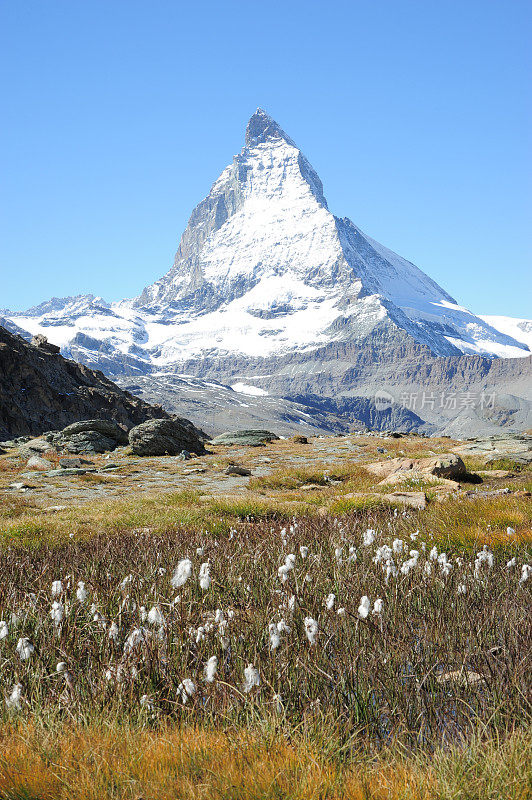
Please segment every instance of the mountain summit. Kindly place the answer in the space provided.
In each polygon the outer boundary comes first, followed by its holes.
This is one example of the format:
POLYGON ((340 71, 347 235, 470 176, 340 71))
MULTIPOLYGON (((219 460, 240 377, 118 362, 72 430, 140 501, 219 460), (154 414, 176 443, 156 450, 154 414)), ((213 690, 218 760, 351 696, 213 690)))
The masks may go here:
POLYGON ((258 108, 249 121, 246 129, 245 140, 246 148, 261 143, 265 143, 269 140, 276 139, 282 139, 293 146, 295 146, 294 142, 287 135, 273 118, 268 115, 263 109, 258 108))
MULTIPOLYGON (((214 183, 207 197, 193 210, 170 270, 133 300, 110 304, 93 295, 56 299, 21 314, 3 313, 8 323, 35 334, 43 331, 65 354, 116 377, 150 375, 150 389, 155 375, 179 375, 254 387, 262 395, 309 397, 376 393, 384 384, 404 389, 424 387, 429 371, 436 389, 446 380, 464 390, 476 380, 482 391, 489 385, 487 374, 496 375, 497 386, 509 380, 516 381, 512 396, 522 397, 520 378, 525 366, 492 367, 493 362, 530 356, 525 329, 527 322, 499 324, 472 314, 416 266, 370 238, 349 219, 336 217, 329 211, 320 178, 297 145, 261 107, 249 119, 243 147, 214 183)), ((528 413, 529 400, 519 403, 510 397, 499 418, 514 425, 528 413), (517 402, 519 418, 512 410, 517 402)), ((433 422, 439 424, 441 414, 431 409, 433 422)))
POLYGON ((319 177, 296 144, 266 112, 259 107, 248 122, 243 149, 214 183, 208 196, 193 211, 169 273, 144 290, 133 306, 160 314, 170 309, 183 315, 182 324, 195 318, 194 330, 203 329, 199 316, 206 316, 204 333, 213 332, 208 348, 220 346, 222 350, 239 349, 238 341, 248 354, 252 338, 257 344, 256 353, 282 351, 294 347, 318 345, 332 339, 357 337, 386 318, 438 355, 469 353, 515 356, 528 353, 525 345, 498 331, 457 303, 447 292, 411 263, 371 239, 347 218, 340 219, 330 214, 319 177))

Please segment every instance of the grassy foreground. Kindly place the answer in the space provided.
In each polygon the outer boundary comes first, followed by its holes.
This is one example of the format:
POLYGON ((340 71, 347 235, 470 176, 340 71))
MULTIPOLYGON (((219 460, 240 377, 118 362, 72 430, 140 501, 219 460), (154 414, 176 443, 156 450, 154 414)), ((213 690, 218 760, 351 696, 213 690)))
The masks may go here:
MULTIPOLYGON (((4 701, 0 715, 0 798, 14 800, 137 798, 247 798, 526 798, 530 791, 531 658, 531 550, 526 532, 484 530, 481 539, 455 533, 467 525, 473 504, 464 504, 463 519, 435 536, 428 516, 379 508, 342 515, 247 522, 216 532, 180 527, 158 533, 148 528, 43 543, 36 548, 7 545, 0 552, 0 682, 4 701)), ((502 506, 488 512, 506 522, 502 506)))
MULTIPOLYGON (((517 471, 509 480, 486 473, 478 494, 463 492, 438 502, 431 486, 407 481, 402 489, 427 491, 426 509, 401 511, 378 496, 382 489, 348 451, 334 463, 290 466, 293 444, 280 442, 267 453, 287 462, 234 495, 214 496, 195 490, 136 493, 124 458, 121 496, 47 512, 30 497, 6 492, 0 505, 0 800, 260 800, 349 800, 523 800, 531 796, 532 640, 532 535, 530 525, 530 470, 517 471)), ((425 455, 426 443, 406 440, 386 442, 391 454, 425 455)), ((6 485, 16 477, 14 463, 2 456, 6 485)), ((364 458, 376 458, 375 442, 364 458)))
POLYGON ((105 798, 160 800, 175 798, 182 800, 343 800, 455 800, 459 798, 490 800, 527 800, 531 791, 530 764, 532 760, 531 737, 518 732, 502 742, 473 740, 468 747, 441 749, 430 756, 407 757, 399 751, 384 753, 377 759, 369 760, 361 751, 346 762, 331 756, 331 742, 324 741, 321 749, 302 735, 288 737, 275 730, 259 734, 240 729, 224 733, 188 728, 181 729, 169 728, 155 732, 112 723, 88 726, 67 723, 62 725, 7 725, 0 735, 0 795, 3 800, 101 800, 105 798))

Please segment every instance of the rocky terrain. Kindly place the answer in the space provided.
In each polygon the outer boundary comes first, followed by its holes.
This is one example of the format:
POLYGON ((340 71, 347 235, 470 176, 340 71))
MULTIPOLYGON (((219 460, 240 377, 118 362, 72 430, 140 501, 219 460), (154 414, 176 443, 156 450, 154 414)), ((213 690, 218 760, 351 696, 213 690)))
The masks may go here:
POLYGON ((55 514, 98 501, 127 501, 132 490, 136 499, 193 491, 200 506, 215 497, 236 502, 271 502, 275 508, 317 511, 326 511, 341 502, 346 508, 372 503, 419 509, 452 499, 479 500, 515 491, 527 498, 532 457, 532 435, 505 435, 464 441, 385 432, 313 437, 295 436, 285 438, 266 430, 230 431, 209 441, 208 437, 185 420, 152 420, 130 429, 129 438, 119 426, 96 420, 70 425, 65 430, 31 439, 25 437, 0 444, 5 453, 0 459, 0 492, 7 504, 24 497, 23 506, 31 514, 55 514), (83 434, 96 431, 105 435, 96 442, 94 438, 83 439, 83 434))
POLYGON ((152 418, 169 418, 168 414, 159 406, 151 405, 121 389, 101 373, 63 358, 59 353, 59 348, 48 343, 44 337, 36 337, 32 345, 18 336, 0 327, 0 439, 9 439, 16 436, 40 434, 44 431, 56 430, 83 419, 98 417, 104 420, 112 420, 128 428, 152 418))

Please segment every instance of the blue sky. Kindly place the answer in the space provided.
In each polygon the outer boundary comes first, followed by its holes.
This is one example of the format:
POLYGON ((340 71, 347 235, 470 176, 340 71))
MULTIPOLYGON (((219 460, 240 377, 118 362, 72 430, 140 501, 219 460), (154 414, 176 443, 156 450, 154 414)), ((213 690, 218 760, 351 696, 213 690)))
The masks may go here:
POLYGON ((529 55, 531 5, 525 1, 363 0, 320 2, 182 2, 166 0, 4 0, 0 8, 3 125, 0 134, 3 181, 0 229, 1 308, 22 309, 48 298, 90 292, 112 299, 135 295, 168 270, 190 212, 242 144, 246 121, 258 105, 264 107, 296 141, 321 176, 330 209, 340 216, 348 216, 370 235, 418 265, 472 311, 530 317, 531 207, 529 55))

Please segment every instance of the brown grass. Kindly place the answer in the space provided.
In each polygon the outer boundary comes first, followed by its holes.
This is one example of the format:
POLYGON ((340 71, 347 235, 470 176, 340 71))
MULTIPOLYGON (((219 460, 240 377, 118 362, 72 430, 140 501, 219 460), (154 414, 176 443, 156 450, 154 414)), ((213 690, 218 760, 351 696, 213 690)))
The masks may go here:
POLYGON ((276 731, 261 736, 241 728, 228 733, 189 729, 164 728, 156 732, 104 722, 100 725, 51 727, 7 725, 0 733, 0 797, 4 800, 168 800, 279 800, 455 800, 459 798, 481 798, 485 800, 523 800, 530 796, 527 781, 527 762, 531 756, 530 737, 516 733, 504 743, 492 742, 477 743, 466 750, 437 751, 431 759, 406 759, 395 751, 371 761, 355 753, 345 764, 311 746, 301 737, 290 742, 276 731))

